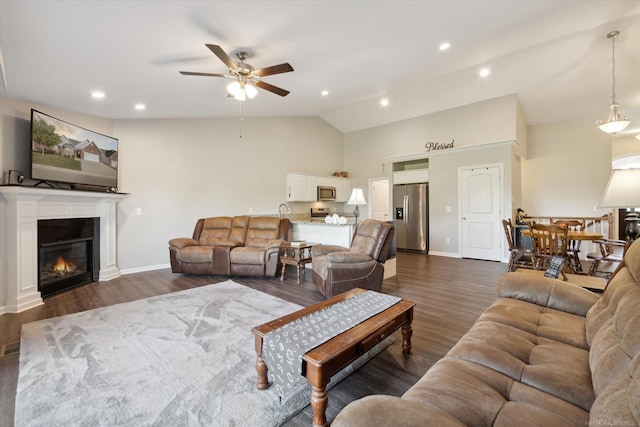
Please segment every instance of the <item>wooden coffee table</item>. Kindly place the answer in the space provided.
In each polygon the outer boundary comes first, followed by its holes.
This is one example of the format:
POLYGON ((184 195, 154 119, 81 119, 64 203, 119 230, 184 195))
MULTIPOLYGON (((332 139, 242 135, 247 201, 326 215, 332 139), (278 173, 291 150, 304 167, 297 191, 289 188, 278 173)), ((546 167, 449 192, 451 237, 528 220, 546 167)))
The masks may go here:
MULTIPOLYGON (((313 411, 313 427, 322 427, 327 425, 325 413, 328 402, 326 387, 331 377, 399 328, 402 328, 402 348, 404 353, 409 353, 411 348, 412 323, 414 302, 404 299, 399 302, 306 353, 303 357, 302 373, 312 387, 311 404, 313 411)), ((262 357, 263 338, 268 333, 303 316, 323 309, 337 303, 354 297, 366 291, 362 289, 353 289, 322 302, 305 308, 251 329, 255 336, 256 368, 258 376, 257 383, 257 388, 261 390, 267 389, 270 385, 267 378, 267 367, 262 357)))

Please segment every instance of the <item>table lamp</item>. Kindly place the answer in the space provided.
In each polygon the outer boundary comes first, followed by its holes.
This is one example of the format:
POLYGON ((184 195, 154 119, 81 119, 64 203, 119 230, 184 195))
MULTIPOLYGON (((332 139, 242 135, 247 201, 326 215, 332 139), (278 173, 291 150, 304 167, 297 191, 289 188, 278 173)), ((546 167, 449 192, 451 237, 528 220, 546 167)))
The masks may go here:
POLYGON ((358 221, 358 217, 360 213, 358 205, 366 205, 367 203, 364 197, 363 190, 360 188, 353 188, 351 196, 346 205, 354 205, 356 206, 353 212, 355 217, 355 221, 356 225, 358 221))
POLYGON ((638 238, 640 231, 638 214, 629 208, 635 208, 640 207, 640 169, 614 169, 611 173, 607 186, 603 194, 599 207, 612 208, 625 208, 629 210, 625 219, 626 225, 625 232, 630 243, 638 238))

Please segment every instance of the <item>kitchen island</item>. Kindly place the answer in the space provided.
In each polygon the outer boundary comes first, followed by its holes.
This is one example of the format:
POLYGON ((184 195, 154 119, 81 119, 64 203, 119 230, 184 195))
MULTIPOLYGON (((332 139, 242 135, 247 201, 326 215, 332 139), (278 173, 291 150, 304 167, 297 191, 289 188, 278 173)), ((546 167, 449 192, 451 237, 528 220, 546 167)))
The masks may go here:
POLYGON ((351 243, 351 239, 356 228, 354 222, 348 222, 345 224, 328 224, 324 222, 314 221, 291 221, 291 229, 292 233, 291 240, 305 240, 308 242, 316 242, 322 244, 337 245, 349 248, 351 243))

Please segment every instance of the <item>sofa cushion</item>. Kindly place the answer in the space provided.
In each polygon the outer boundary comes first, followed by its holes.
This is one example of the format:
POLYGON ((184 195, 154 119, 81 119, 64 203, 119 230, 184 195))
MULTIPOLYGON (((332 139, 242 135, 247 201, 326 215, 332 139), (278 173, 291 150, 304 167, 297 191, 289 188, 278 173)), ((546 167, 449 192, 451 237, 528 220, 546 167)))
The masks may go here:
POLYGON ((480 316, 479 320, 491 321, 509 325, 538 336, 573 345, 586 350, 588 346, 585 333, 585 321, 584 317, 510 298, 500 298, 480 316))
POLYGON ((182 249, 177 254, 179 261, 187 263, 211 263, 213 259, 213 246, 190 246, 182 249))
POLYGON ((465 360, 482 365, 501 373, 516 381, 540 390, 588 410, 592 405, 594 398, 589 367, 588 351, 565 343, 545 338, 509 325, 481 319, 472 328, 449 352, 446 356, 465 360), (572 384, 571 388, 565 385, 572 384))
POLYGON ((439 361, 413 386, 403 395, 403 399, 438 408, 468 426, 579 426, 587 426, 588 412, 581 408, 559 398, 518 382, 508 376, 480 364, 449 357, 445 357, 439 361))
POLYGON ((276 217, 252 217, 250 219, 246 235, 244 246, 249 247, 265 248, 267 243, 272 240, 278 239, 279 235, 280 219, 276 217))
POLYGON ((230 255, 230 262, 233 264, 249 264, 264 265, 266 262, 266 253, 264 249, 257 247, 248 247, 237 247, 231 250, 230 255))
POLYGON ((229 238, 229 241, 233 242, 237 246, 244 246, 245 242, 248 225, 249 225, 250 217, 246 216, 237 216, 233 218, 232 227, 229 238))
POLYGON ((211 246, 215 245, 216 241, 228 241, 230 236, 232 223, 233 219, 230 217, 212 217, 210 218, 205 218, 202 231, 201 230, 199 241, 201 245, 206 245, 211 246))
POLYGON ((346 251, 334 252, 325 255, 318 256, 313 258, 313 269, 314 273, 321 277, 323 281, 327 280, 330 269, 339 274, 340 271, 344 272, 351 269, 361 272, 373 271, 378 263, 368 255, 346 251))
POLYGON ((364 220, 359 224, 357 228, 351 244, 350 251, 365 254, 377 259, 385 242, 387 234, 391 228, 389 224, 381 221, 371 220, 364 220))
POLYGON ((640 356, 637 355, 629 365, 628 369, 619 380, 606 388, 597 398, 592 407, 590 414, 590 425, 606 425, 629 426, 636 426, 640 425, 640 356))

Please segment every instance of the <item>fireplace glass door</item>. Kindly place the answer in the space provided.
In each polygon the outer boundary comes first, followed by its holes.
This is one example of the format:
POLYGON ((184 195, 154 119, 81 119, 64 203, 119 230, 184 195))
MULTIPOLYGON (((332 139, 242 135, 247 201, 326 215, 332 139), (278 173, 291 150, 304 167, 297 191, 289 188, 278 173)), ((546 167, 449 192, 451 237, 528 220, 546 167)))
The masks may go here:
POLYGON ((42 296, 46 297, 77 286, 98 280, 99 253, 97 244, 98 238, 97 228, 99 222, 99 218, 82 218, 78 219, 50 220, 41 220, 38 225, 39 253, 39 289, 42 296))

